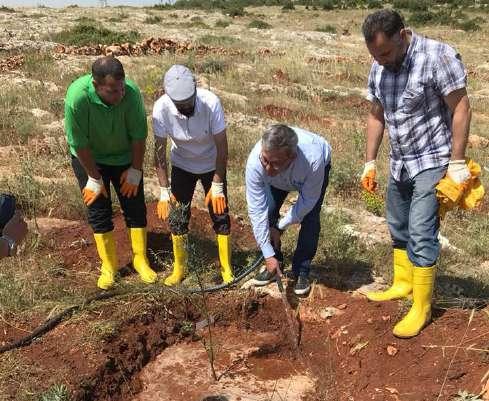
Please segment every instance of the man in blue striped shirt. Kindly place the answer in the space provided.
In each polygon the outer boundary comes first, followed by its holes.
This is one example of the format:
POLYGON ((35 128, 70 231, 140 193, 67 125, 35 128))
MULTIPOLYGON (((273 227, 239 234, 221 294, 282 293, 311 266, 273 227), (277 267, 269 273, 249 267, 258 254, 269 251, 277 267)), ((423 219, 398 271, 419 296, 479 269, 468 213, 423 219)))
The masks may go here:
POLYGON ((266 268, 255 277, 255 285, 265 285, 274 280, 283 260, 280 239, 282 232, 293 224, 301 224, 297 246, 292 261, 292 273, 296 281, 294 291, 297 295, 305 295, 310 291, 309 273, 311 261, 316 253, 320 230, 320 212, 328 182, 331 156, 331 149, 326 140, 314 133, 299 128, 278 124, 269 126, 265 131, 260 141, 255 145, 248 158, 246 169, 246 195, 249 214, 255 237, 266 261, 266 268), (298 191, 298 200, 284 216, 280 217, 279 211, 289 192, 298 191))
POLYGON ((362 184, 367 191, 376 191, 376 171, 375 162, 384 131, 387 125, 390 142, 390 176, 388 182, 386 205, 387 219, 394 247, 394 274, 393 285, 385 292, 368 293, 367 297, 375 302, 413 296, 413 305, 407 315, 392 330, 397 337, 406 338, 417 335, 431 319, 431 302, 435 276, 435 266, 440 250, 438 238, 439 227, 438 206, 435 187, 445 174, 458 184, 462 184, 471 177, 465 162, 465 151, 468 137, 471 114, 466 88, 466 73, 459 54, 450 46, 418 35, 405 27, 401 16, 395 11, 386 9, 371 14, 365 20, 362 28, 368 50, 374 59, 368 81, 368 98, 372 103, 367 122, 366 162, 362 176, 362 184))

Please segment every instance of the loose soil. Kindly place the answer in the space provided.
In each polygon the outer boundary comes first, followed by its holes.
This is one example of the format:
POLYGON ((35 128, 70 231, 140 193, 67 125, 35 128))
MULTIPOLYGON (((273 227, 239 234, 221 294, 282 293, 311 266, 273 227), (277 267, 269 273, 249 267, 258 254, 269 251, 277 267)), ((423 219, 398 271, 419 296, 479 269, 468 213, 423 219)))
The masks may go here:
MULTIPOLYGON (((288 328, 281 300, 252 289, 225 291, 207 297, 210 312, 216 321, 211 327, 215 343, 217 382, 212 379, 204 343, 209 345, 208 328, 195 329, 204 318, 198 296, 191 298, 170 297, 165 307, 150 308, 128 319, 114 332, 96 342, 87 340, 87 326, 109 319, 118 307, 117 303, 102 304, 82 319, 73 318, 61 324, 31 345, 17 352, 36 369, 40 392, 54 383, 64 383, 70 388, 74 400, 144 401, 149 400, 268 400, 343 401, 389 400, 415 401, 452 400, 461 389, 478 395, 486 383, 489 366, 489 329, 487 309, 476 312, 470 321, 471 311, 456 309, 435 311, 434 321, 416 338, 401 341, 392 335, 392 327, 407 310, 398 302, 372 303, 353 290, 348 291, 327 287, 328 267, 318 266, 314 276, 318 280, 308 298, 298 299, 287 291, 290 303, 299 311, 302 333, 299 358, 285 333, 288 328), (332 314, 324 315, 326 307, 334 307, 332 314)), ((94 292, 98 261, 90 230, 83 221, 51 232, 45 251, 62 257, 67 268, 77 272, 77 282, 69 284, 94 292)), ((167 228, 154 217, 154 205, 149 205, 148 216, 149 248, 158 251, 172 249, 167 228)), ((191 232, 205 240, 205 251, 216 257, 213 232, 206 211, 193 209, 191 232)), ((116 212, 114 222, 121 265, 130 264, 129 244, 122 216, 116 212)), ((0 322, 0 344, 12 342, 42 322, 40 318, 26 322, 22 330, 0 322)), ((250 228, 233 219, 234 249, 251 249, 254 245, 250 228)), ((18 385, 12 377, 12 385, 2 390, 8 400, 17 400, 18 385)), ((129 310, 142 300, 125 298, 120 300, 129 310)), ((155 269, 163 276, 161 265, 154 264, 155 269)), ((121 280, 138 279, 132 273, 121 280)))

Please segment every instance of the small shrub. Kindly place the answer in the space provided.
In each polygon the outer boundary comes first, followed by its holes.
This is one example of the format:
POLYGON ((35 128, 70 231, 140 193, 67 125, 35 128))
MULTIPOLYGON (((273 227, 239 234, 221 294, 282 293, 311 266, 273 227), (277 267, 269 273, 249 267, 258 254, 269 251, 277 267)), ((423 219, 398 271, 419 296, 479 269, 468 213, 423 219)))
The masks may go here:
POLYGON ((129 16, 127 13, 121 12, 115 16, 108 19, 109 22, 120 22, 128 18, 129 16))
POLYGON ((293 2, 291 1, 286 1, 284 5, 282 6, 282 10, 284 11, 288 11, 295 10, 295 7, 293 2))
POLYGON ((158 24, 162 21, 161 17, 154 15, 148 15, 144 21, 144 23, 149 24, 158 24))
POLYGON ((383 8, 383 6, 382 1, 378 0, 368 0, 367 3, 367 8, 372 9, 379 9, 383 8))
POLYGON ((416 11, 411 14, 411 15, 408 21, 409 24, 417 26, 426 24, 431 23, 435 20, 435 15, 433 12, 429 11, 416 11))
POLYGON ((335 34, 337 33, 336 27, 335 27, 331 25, 326 25, 319 27, 315 29, 315 31, 328 33, 335 34))
POLYGON ((2 5, 1 7, 0 5, 0 12, 9 13, 14 13, 16 12, 15 9, 2 5))
POLYGON ((245 15, 245 12, 243 7, 235 6, 233 7, 228 7, 223 9, 223 14, 227 15, 234 18, 235 17, 240 17, 245 15))
POLYGON ((215 26, 217 27, 224 28, 228 27, 231 23, 228 21, 220 19, 221 20, 216 21, 215 26))
POLYGON ((115 43, 127 43, 125 42, 133 43, 137 41, 140 37, 139 33, 135 31, 123 32, 118 32, 112 31, 103 27, 98 28, 90 24, 79 24, 69 30, 65 30, 54 35, 53 41, 67 45, 83 46, 101 44, 109 45, 115 43))
POLYGON ((461 29, 467 32, 472 31, 477 31, 481 29, 481 27, 478 23, 478 22, 477 18, 467 20, 458 22, 457 21, 454 25, 455 28, 461 29))
POLYGON ((394 0, 393 3, 393 7, 396 9, 403 9, 414 12, 427 11, 428 11, 429 7, 429 3, 425 0, 394 0))
POLYGON ((205 35, 204 35, 199 38, 197 42, 200 44, 214 46, 223 46, 236 44, 240 40, 233 38, 235 37, 227 36, 205 35))
POLYGON ((382 216, 384 212, 385 208, 384 200, 379 194, 375 193, 373 194, 369 192, 365 191, 362 194, 363 200, 366 210, 373 214, 377 216, 382 216))
POLYGON ((323 10, 332 10, 335 8, 335 4, 333 0, 321 0, 320 5, 323 10))
POLYGON ((67 388, 63 385, 53 385, 49 390, 44 393, 39 397, 39 401, 71 401, 71 397, 67 388))
POLYGON ((226 68, 226 64, 224 61, 220 60, 214 60, 210 59, 212 60, 207 60, 198 66, 197 71, 203 73, 207 73, 211 74, 216 73, 222 73, 226 68))
POLYGON ((248 24, 248 28, 264 29, 268 29, 272 28, 272 25, 269 24, 264 21, 258 20, 253 20, 248 24))
POLYGON ((81 24, 89 24, 93 25, 97 24, 97 21, 94 19, 90 17, 84 16, 80 16, 82 17, 78 17, 75 21, 81 24))

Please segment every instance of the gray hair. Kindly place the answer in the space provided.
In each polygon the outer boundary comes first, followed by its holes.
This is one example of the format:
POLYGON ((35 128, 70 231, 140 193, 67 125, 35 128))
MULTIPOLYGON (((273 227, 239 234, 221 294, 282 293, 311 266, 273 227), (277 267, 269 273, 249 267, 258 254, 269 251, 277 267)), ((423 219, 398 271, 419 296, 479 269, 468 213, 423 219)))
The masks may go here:
POLYGON ((266 151, 271 151, 284 149, 288 150, 289 154, 292 154, 296 152, 298 142, 298 138, 296 133, 293 129, 286 125, 280 124, 274 124, 267 127, 264 132, 262 136, 262 149, 266 151))

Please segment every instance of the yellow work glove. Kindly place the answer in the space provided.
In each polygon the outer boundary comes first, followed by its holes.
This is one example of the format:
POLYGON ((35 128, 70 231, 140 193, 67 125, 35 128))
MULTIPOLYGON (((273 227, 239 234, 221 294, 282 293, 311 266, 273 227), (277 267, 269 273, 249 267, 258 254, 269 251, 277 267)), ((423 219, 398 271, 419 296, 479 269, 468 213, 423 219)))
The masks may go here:
POLYGON ((162 220, 166 220, 168 218, 171 205, 170 206, 170 202, 172 198, 174 199, 171 193, 171 188, 169 187, 160 187, 160 197, 159 201, 157 205, 157 213, 158 217, 162 220))
POLYGON ((467 162, 467 166, 470 172, 471 178, 468 185, 463 197, 460 202, 460 207, 467 210, 479 207, 485 194, 485 190, 480 181, 481 170, 481 166, 477 163, 470 159, 467 162))
POLYGON ((361 183, 363 188, 367 191, 371 193, 375 192, 377 188, 376 175, 376 160, 372 160, 365 163, 363 172, 361 176, 361 183))
POLYGON ((82 191, 83 200, 86 205, 89 206, 94 203, 97 198, 101 195, 108 197, 103 181, 102 176, 98 179, 93 178, 89 176, 86 184, 82 191))
POLYGON ((205 199, 205 205, 208 207, 212 202, 212 207, 214 214, 219 215, 223 214, 226 207, 226 199, 223 191, 224 187, 223 183, 212 182, 212 185, 205 199))
POLYGON ((122 174, 120 180, 120 191, 122 195, 128 198, 134 197, 137 195, 139 184, 141 180, 142 176, 142 171, 134 168, 132 166, 125 170, 122 174))

